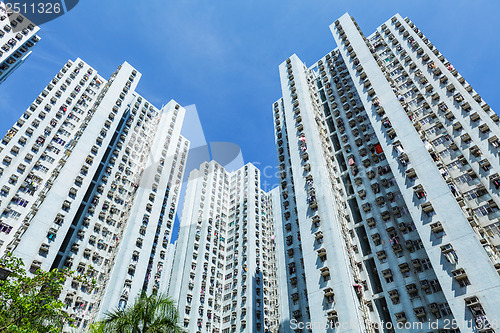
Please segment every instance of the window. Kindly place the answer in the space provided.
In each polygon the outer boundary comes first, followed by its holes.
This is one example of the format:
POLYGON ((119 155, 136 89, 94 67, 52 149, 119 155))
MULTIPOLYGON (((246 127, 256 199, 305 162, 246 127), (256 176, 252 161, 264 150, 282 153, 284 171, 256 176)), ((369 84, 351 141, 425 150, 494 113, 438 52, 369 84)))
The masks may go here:
POLYGON ((436 126, 434 126, 430 128, 425 131, 428 135, 431 135, 437 132, 438 131, 438 127, 436 126))
POLYGON ((434 292, 436 292, 441 291, 441 287, 438 280, 436 278, 435 280, 431 280, 430 283, 431 286, 434 292))
POLYGON ((473 190, 468 191, 463 194, 468 200, 472 200, 477 198, 478 197, 477 192, 477 191, 473 189, 473 190))
POLYGON ((443 317, 451 315, 452 313, 448 303, 442 303, 444 304, 439 304, 439 308, 441 313, 443 317))
POLYGON ((423 244, 421 240, 419 239, 415 241, 414 240, 413 244, 416 250, 422 249, 423 248, 423 244))
POLYGON ((3 233, 9 234, 11 231, 13 227, 10 226, 6 224, 2 223, 0 223, 0 232, 5 232, 3 233))
POLYGON ((456 182, 464 184, 467 183, 473 179, 467 174, 465 174, 455 178, 455 180, 456 182))
POLYGON ((486 231, 490 237, 500 236, 500 222, 498 222, 496 223, 485 227, 485 229, 486 231))
POLYGON ((480 217, 486 216, 489 214, 498 210, 498 208, 494 207, 490 207, 489 203, 484 205, 479 207, 473 210, 476 215, 480 217))
POLYGON ((55 159, 47 155, 42 155, 40 159, 49 163, 53 163, 55 160, 55 159))
POLYGON ((429 258, 425 258, 420 260, 422 267, 423 270, 432 269, 432 266, 430 261, 429 258))
POLYGON ((437 146, 438 145, 445 143, 445 142, 449 141, 449 137, 447 135, 443 135, 445 136, 442 136, 432 141, 433 145, 437 146))
POLYGON ((458 160, 456 160, 447 165, 448 168, 451 169, 457 169, 463 166, 463 164, 458 160))
POLYGON ((426 125, 424 124, 428 123, 433 119, 429 116, 431 115, 427 116, 421 119, 420 122, 421 125, 426 125))
POLYGON ((444 149, 443 151, 439 152, 439 155, 443 158, 444 158, 451 155, 452 149, 448 148, 444 149))

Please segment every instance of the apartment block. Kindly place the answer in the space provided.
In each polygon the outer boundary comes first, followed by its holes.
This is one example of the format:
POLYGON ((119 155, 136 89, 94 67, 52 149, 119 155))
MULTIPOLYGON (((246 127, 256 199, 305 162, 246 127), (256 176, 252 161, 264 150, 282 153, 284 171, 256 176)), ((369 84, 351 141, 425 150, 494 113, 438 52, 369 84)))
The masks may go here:
POLYGON ((35 25, 23 15, 14 12, 6 7, 6 5, 0 0, 0 84, 4 82, 8 76, 18 68, 27 58, 32 53, 31 49, 39 42, 40 38, 35 34, 39 31, 39 27, 35 25))
POLYGON ((270 196, 260 189, 260 172, 254 165, 248 164, 234 172, 228 172, 216 162, 203 163, 198 170, 193 170, 189 177, 177 241, 169 293, 178 304, 184 327, 190 332, 278 332, 278 299, 274 236, 274 222, 270 196))
POLYGON ((500 144, 499 118, 450 63, 409 19, 396 15, 366 38, 352 17, 346 13, 330 27, 338 47, 307 68, 295 54, 279 66, 282 96, 273 106, 280 178, 280 208, 273 208, 283 219, 282 230, 277 230, 278 272, 286 272, 286 277, 280 277, 285 312, 281 314, 285 331, 334 332, 333 323, 346 332, 379 331, 444 332, 494 332, 499 319, 500 265, 499 258, 499 163, 497 150, 500 144), (314 324, 302 331, 297 322, 314 324))
POLYGON ((143 290, 149 292, 159 289, 168 278, 162 272, 172 231, 189 144, 180 134, 185 110, 173 100, 159 110, 134 91, 142 75, 126 62, 106 80, 79 58, 66 64, 2 139, 0 150, 1 170, 0 208, 1 214, 0 237, 0 253, 11 252, 22 259, 30 271, 69 268, 96 281, 95 286, 68 279, 60 297, 77 328, 81 330, 103 313, 118 306, 123 307, 143 290))

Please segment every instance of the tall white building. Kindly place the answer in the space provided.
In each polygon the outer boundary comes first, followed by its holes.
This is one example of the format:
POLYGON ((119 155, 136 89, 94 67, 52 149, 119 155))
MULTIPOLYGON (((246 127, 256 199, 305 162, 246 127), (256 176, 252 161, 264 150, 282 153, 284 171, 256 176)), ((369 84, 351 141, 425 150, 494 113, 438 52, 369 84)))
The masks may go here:
POLYGON ((126 62, 107 81, 79 59, 65 65, 2 140, 0 151, 1 169, 1 196, 0 253, 9 251, 22 258, 30 271, 38 269, 69 268, 96 280, 95 288, 68 279, 61 297, 76 326, 82 330, 101 313, 119 306, 123 307, 143 290, 148 292, 158 290, 167 277, 162 273, 173 226, 189 143, 180 133, 185 110, 173 101, 158 110, 134 91, 141 75, 126 62))
POLYGON ((279 272, 287 272, 280 280, 288 298, 280 301, 285 311, 282 315, 285 331, 344 332, 410 331, 415 332, 498 332, 500 296, 499 211, 500 167, 497 150, 500 146, 499 118, 456 70, 409 19, 396 15, 382 25, 369 37, 365 37, 352 17, 346 14, 330 26, 338 47, 307 68, 295 54, 279 66, 283 97, 274 104, 276 143, 281 174, 281 209, 283 227, 277 238, 279 272), (330 328, 334 322, 342 328, 330 328))
POLYGON ((190 332, 278 332, 278 303, 273 220, 269 195, 260 189, 260 171, 250 163, 236 171, 230 173, 217 163, 213 161, 201 165, 199 170, 193 170, 190 175, 181 220, 179 234, 177 241, 169 293, 177 303, 184 326, 190 332))
POLYGON ((31 53, 31 49, 39 42, 40 38, 35 34, 39 31, 39 27, 35 25, 23 15, 14 12, 0 0, 0 84, 4 82, 8 76, 24 62, 31 53))

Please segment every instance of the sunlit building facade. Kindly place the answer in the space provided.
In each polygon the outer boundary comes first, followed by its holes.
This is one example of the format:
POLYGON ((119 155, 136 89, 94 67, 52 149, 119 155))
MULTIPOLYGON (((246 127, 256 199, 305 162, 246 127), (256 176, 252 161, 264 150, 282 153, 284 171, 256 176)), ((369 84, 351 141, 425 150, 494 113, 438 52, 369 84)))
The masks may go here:
POLYGON ((260 172, 254 165, 248 164, 234 172, 227 172, 218 162, 213 161, 208 163, 203 163, 198 170, 193 170, 189 177, 176 248, 169 292, 178 305, 182 320, 182 325, 190 332, 278 332, 278 298, 274 238, 274 223, 269 195, 260 189, 260 172))
POLYGON ((36 35, 40 28, 34 24, 21 14, 17 13, 10 9, 0 0, 0 84, 4 82, 27 58, 32 53, 31 49, 39 42, 40 37, 36 35))
POLYGON ((141 75, 126 62, 107 80, 98 75, 96 71, 79 59, 67 63, 42 92, 3 138, 0 150, 1 170, 1 200, 0 253, 11 252, 22 259, 30 271, 69 268, 95 281, 95 285, 68 279, 60 296, 77 329, 84 329, 101 314, 116 307, 124 307, 143 290, 149 292, 159 289, 169 278, 162 272, 165 265, 189 146, 189 142, 180 135, 185 110, 173 100, 159 110, 135 92, 141 75))
POLYGON ((330 26, 338 47, 308 68, 295 54, 279 66, 283 97, 273 105, 280 180, 282 227, 277 233, 279 250, 278 271, 286 273, 280 286, 288 297, 280 302, 286 306, 282 315, 285 331, 343 332, 388 331, 439 332, 493 332, 500 318, 499 210, 500 167, 497 150, 500 145, 499 118, 456 70, 409 19, 396 15, 382 25, 370 37, 365 37, 352 17, 346 14, 330 26), (312 327, 299 327, 296 323, 313 323, 312 327), (332 328, 333 323, 343 328, 332 328))

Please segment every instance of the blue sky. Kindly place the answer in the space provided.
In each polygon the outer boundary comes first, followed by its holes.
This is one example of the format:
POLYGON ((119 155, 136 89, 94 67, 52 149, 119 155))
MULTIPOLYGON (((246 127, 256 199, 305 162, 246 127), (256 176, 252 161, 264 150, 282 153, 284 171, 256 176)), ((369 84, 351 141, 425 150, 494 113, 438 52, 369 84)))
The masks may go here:
POLYGON ((498 91, 496 78, 500 77, 498 61, 500 24, 497 17, 500 12, 500 1, 469 0, 407 1, 346 1, 340 0, 294 1, 240 1, 199 1, 177 0, 119 1, 81 0, 77 7, 62 17, 43 25, 40 34, 43 38, 31 56, 0 88, 0 132, 5 133, 31 103, 68 59, 82 58, 107 78, 123 61, 127 61, 144 74, 137 90, 158 107, 173 98, 183 105, 195 104, 208 142, 233 142, 242 148, 245 162, 257 162, 262 167, 276 165, 271 104, 280 97, 278 65, 294 52, 307 64, 311 64, 336 46, 328 28, 330 24, 347 11, 354 16, 362 29, 367 35, 397 12, 411 19, 495 110, 499 107, 498 91))

